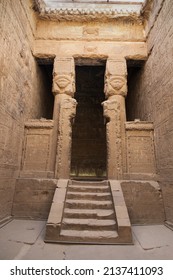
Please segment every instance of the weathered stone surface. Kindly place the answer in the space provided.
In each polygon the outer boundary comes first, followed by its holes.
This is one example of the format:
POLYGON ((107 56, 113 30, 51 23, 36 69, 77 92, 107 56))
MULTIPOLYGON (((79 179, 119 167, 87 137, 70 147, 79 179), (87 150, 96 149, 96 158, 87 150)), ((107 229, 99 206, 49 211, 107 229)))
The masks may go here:
POLYGON ((49 21, 39 20, 37 26, 36 39, 43 40, 59 40, 57 41, 64 40, 80 40, 80 41, 84 40, 91 41, 95 40, 99 41, 103 40, 104 41, 126 41, 143 42, 144 38, 143 27, 142 25, 134 24, 130 22, 124 23, 119 21, 115 24, 111 24, 111 30, 110 27, 110 23, 104 21, 99 23, 95 22, 86 23, 86 24, 79 22, 78 23, 72 22, 62 22, 58 23, 59 27, 57 30, 57 23, 53 21, 49 21), (63 28, 63 33, 61 32, 63 28))
POLYGON ((88 2, 79 1, 74 3, 69 1, 63 1, 63 3, 58 1, 54 2, 49 0, 42 1, 34 0, 35 8, 39 13, 39 17, 47 19, 57 21, 77 21, 81 22, 90 21, 104 21, 112 19, 113 21, 121 19, 128 22, 132 22, 139 21, 139 23, 141 19, 140 17, 140 13, 142 9, 142 3, 144 3, 144 0, 134 2, 131 0, 127 2, 122 1, 114 2, 108 0, 107 2, 103 1, 95 2, 88 1, 88 2))
POLYGON ((50 164, 51 160, 50 155, 52 140, 53 121, 51 120, 46 120, 43 119, 39 120, 33 120, 29 122, 25 123, 25 135, 23 149, 23 154, 21 172, 20 176, 21 175, 27 177, 27 173, 29 170, 30 174, 30 177, 36 177, 40 175, 41 174, 37 175, 37 171, 39 174, 39 171, 45 172, 45 176, 43 175, 40 177, 49 177, 50 168, 50 164))
POLYGON ((126 146, 127 168, 127 173, 136 173, 140 174, 144 173, 149 174, 155 174, 156 170, 155 161, 154 138, 153 131, 153 127, 152 123, 146 122, 142 122, 135 120, 137 121, 131 122, 126 122, 125 127, 126 125, 126 146))
POLYGON ((167 182, 163 181, 165 182, 160 182, 161 188, 162 188, 163 198, 165 209, 166 219, 169 223, 169 221, 173 223, 173 186, 172 182, 167 182))
POLYGON ((105 94, 108 99, 102 103, 103 107, 104 115, 107 121, 106 127, 107 149, 107 175, 109 179, 118 179, 122 178, 125 167, 125 123, 126 119, 125 110, 125 102, 124 98, 127 94, 126 75, 127 74, 126 63, 124 59, 110 58, 106 62, 105 85, 105 94))
POLYGON ((124 195, 125 200, 129 214, 130 220, 132 224, 163 224, 165 220, 165 215, 163 203, 162 193, 160 187, 157 182, 133 181, 122 181, 121 184, 124 195))
MULTIPOLYGON (((71 9, 72 15, 67 14, 68 18, 72 18, 74 22, 54 22, 48 20, 60 13, 63 19, 66 12, 58 10, 53 13, 47 10, 39 10, 45 17, 43 21, 33 9, 33 0, 19 0, 17 6, 14 1, 2 0, 0 4, 1 15, 0 24, 1 30, 0 43, 2 47, 0 51, 0 156, 0 219, 10 215, 14 191, 15 192, 13 212, 16 216, 22 216, 42 218, 47 217, 55 186, 55 181, 28 179, 33 177, 48 178, 69 178, 71 157, 72 121, 76 113, 76 101, 72 98, 75 91, 75 63, 87 58, 93 66, 96 62, 103 64, 107 63, 105 77, 105 95, 108 100, 104 102, 104 114, 108 121, 107 126, 107 162, 108 178, 124 179, 129 178, 133 175, 141 179, 143 175, 157 173, 162 183, 167 220, 173 221, 172 210, 172 163, 173 156, 172 119, 172 62, 170 58, 172 54, 172 5, 170 0, 159 0, 157 6, 154 0, 147 26, 144 26, 139 15, 132 15, 128 8, 122 18, 122 11, 113 12, 107 11, 101 11, 100 17, 100 22, 93 22, 98 15, 96 10, 89 11, 86 17, 81 10, 77 12, 79 21, 74 21, 74 10, 71 9), (133 129, 125 126, 126 117, 125 112, 125 97, 127 93, 127 79, 126 60, 133 60, 132 65, 135 61, 147 59, 147 45, 148 47, 148 60, 140 71, 137 67, 128 69, 128 85, 127 110, 128 120, 132 121, 136 118, 147 121, 153 121, 155 131, 138 128, 133 129), (51 85, 55 96, 53 120, 55 126, 52 133, 50 127, 41 127, 39 118, 52 118, 51 106, 51 85), (24 133, 24 123, 29 119, 37 119, 38 126, 28 125, 24 133), (20 176, 29 178, 17 180, 15 191, 15 180, 19 177, 20 166, 22 170, 20 176), (22 162, 22 146, 24 134, 26 138, 22 162), (39 67, 34 57, 39 58, 39 63, 48 63, 39 67), (156 166, 154 159, 154 143, 156 152, 156 166), (92 21, 83 22, 83 20, 91 17, 92 21), (109 20, 101 21, 107 16, 109 20)), ((147 187, 142 183, 136 185, 124 182, 124 186, 132 220, 140 223, 162 221, 164 216, 160 192, 147 183, 147 187), (135 201, 133 196, 129 197, 130 192, 135 194, 135 201), (142 206, 139 212, 139 202, 142 206), (134 203, 132 208, 131 201, 134 203)), ((76 208, 79 204, 86 210, 86 199, 97 199, 98 208, 104 197, 108 197, 103 187, 104 196, 97 195, 98 187, 95 194, 89 194, 92 188, 84 186, 82 191, 85 199, 81 199, 82 195, 76 194, 76 198, 70 193, 66 203, 71 207, 73 201, 76 208)), ((123 232, 129 234, 126 216, 123 208, 123 200, 120 196, 116 195, 117 212, 123 226, 123 232)), ((59 199, 63 199, 65 192, 62 188, 59 192, 59 199)), ((108 203, 103 203, 104 208, 110 211, 108 203)), ((88 205, 93 210, 93 202, 88 205)))
POLYGON ((76 40, 74 45, 74 41, 69 40, 60 42, 56 40, 34 40, 34 47, 33 52, 35 57, 41 58, 48 57, 55 57, 53 56, 61 57, 74 56, 79 58, 84 57, 96 58, 104 60, 110 56, 119 55, 121 52, 121 57, 126 57, 127 59, 142 60, 146 60, 147 56, 147 47, 145 42, 107 42, 103 41, 99 42, 94 40, 91 42, 86 41, 82 42, 76 40))
POLYGON ((89 181, 90 182, 69 181, 66 193, 66 189, 56 189, 55 195, 58 200, 53 201, 46 228, 45 242, 67 242, 74 243, 78 242, 100 244, 98 243, 106 244, 132 243, 131 227, 128 214, 122 192, 120 183, 117 181, 111 181, 110 184, 106 181, 99 182, 89 181), (115 203, 115 199, 117 190, 119 191, 118 196, 122 198, 123 204, 115 203), (86 192, 82 191, 84 187, 88 191, 86 192), (98 198, 102 195, 102 199, 98 198), (109 196, 106 194, 109 193, 109 196))
POLYGON ((49 216, 48 215, 51 205, 54 193, 56 186, 57 180, 45 179, 32 179, 26 178, 24 179, 17 179, 13 205, 12 214, 16 217, 38 218, 45 219, 49 216))
POLYGON ((147 28, 148 38, 147 37, 149 57, 144 67, 132 75, 129 84, 129 89, 127 102, 128 120, 133 120, 136 118, 143 120, 153 121, 154 127, 154 133, 156 157, 157 172, 162 179, 161 187, 166 186, 163 191, 164 195, 164 201, 167 217, 173 223, 173 217, 171 213, 172 206, 173 202, 172 196, 173 164, 173 117, 172 111, 173 97, 173 80, 172 76, 173 68, 173 64, 171 59, 172 55, 173 35, 172 37, 173 30, 172 19, 173 9, 172 0, 167 0, 165 1, 155 1, 149 19, 149 23, 147 28))
POLYGON ((0 218, 10 215, 14 190, 14 182, 18 174, 21 158, 23 136, 24 120, 26 118, 39 118, 45 116, 46 109, 45 102, 47 99, 47 84, 43 77, 45 76, 42 71, 38 66, 31 52, 32 44, 34 39, 33 32, 35 32, 36 23, 34 13, 31 8, 32 2, 28 0, 27 1, 19 0, 17 5, 15 1, 6 0, 2 0, 0 4, 1 15, 0 20, 0 46, 0 63, 1 67, 0 72, 0 178, 1 176, 0 187, 3 191, 4 195, 0 197, 0 203, 1 207, 0 218), (9 187, 11 189, 11 193, 9 196, 9 187))
POLYGON ((70 97, 69 98, 65 97, 61 101, 59 105, 60 107, 59 115, 58 132, 57 154, 56 161, 55 173, 55 177, 59 179, 68 179, 70 174, 71 151, 71 144, 72 138, 71 140, 72 128, 72 120, 75 116, 77 103, 76 100, 70 97))

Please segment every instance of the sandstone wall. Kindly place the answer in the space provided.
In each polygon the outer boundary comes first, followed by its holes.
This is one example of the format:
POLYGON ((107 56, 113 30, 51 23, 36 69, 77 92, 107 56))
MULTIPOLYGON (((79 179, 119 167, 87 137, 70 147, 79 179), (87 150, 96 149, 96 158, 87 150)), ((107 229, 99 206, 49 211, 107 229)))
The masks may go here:
POLYGON ((15 182, 15 178, 17 177, 21 158, 22 144, 23 138, 24 121, 29 118, 37 118, 44 117, 46 113, 47 85, 45 82, 45 74, 37 64, 32 54, 32 47, 36 25, 36 21, 32 9, 32 4, 30 0, 0 0, 0 7, 1 14, 0 19, 0 103, 0 219, 1 219, 11 214, 11 210, 14 192, 15 182))
POLYGON ((163 204, 163 200, 160 187, 157 182, 151 181, 122 181, 121 184, 125 200, 129 214, 130 220, 132 224, 163 224, 165 220, 165 214, 163 204))
POLYGON ((13 215, 18 218, 45 219, 47 218, 49 213, 54 193, 56 186, 57 180, 45 179, 26 179, 20 178, 22 179, 17 179, 13 205, 12 212, 13 215))
POLYGON ((173 100, 173 65, 172 61, 173 31, 172 17, 173 13, 173 7, 172 0, 164 0, 160 1, 153 1, 153 9, 149 19, 148 26, 147 24, 146 28, 149 58, 142 69, 133 71, 132 75, 129 80, 129 90, 127 102, 127 107, 128 117, 131 121, 135 118, 140 118, 141 120, 154 121, 155 137, 155 145, 156 155, 157 171, 160 176, 161 185, 163 193, 166 214, 167 216, 167 220, 173 222, 173 189, 172 185, 173 175, 173 112, 172 108, 173 100))

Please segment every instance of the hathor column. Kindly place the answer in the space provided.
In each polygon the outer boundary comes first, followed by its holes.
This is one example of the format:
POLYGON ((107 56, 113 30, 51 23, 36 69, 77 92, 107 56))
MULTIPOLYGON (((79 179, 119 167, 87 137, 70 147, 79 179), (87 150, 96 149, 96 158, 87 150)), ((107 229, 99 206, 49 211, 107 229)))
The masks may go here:
POLYGON ((70 57, 71 58, 55 58, 54 64, 53 75, 53 92, 55 96, 54 109, 53 117, 54 121, 54 128, 52 148, 52 153, 51 151, 52 159, 52 167, 55 171, 55 178, 61 178, 68 179, 70 173, 71 153, 71 149, 72 119, 75 117, 77 101, 73 98, 75 90, 75 72, 74 59, 70 57))
POLYGON ((105 89, 104 89, 107 100, 103 102, 104 115, 107 120, 106 128, 107 146, 107 169, 108 179, 122 179, 125 171, 126 166, 125 153, 125 123, 126 119, 125 106, 125 98, 127 94, 127 70, 126 63, 125 59, 112 58, 108 58, 106 65, 105 82, 105 89))

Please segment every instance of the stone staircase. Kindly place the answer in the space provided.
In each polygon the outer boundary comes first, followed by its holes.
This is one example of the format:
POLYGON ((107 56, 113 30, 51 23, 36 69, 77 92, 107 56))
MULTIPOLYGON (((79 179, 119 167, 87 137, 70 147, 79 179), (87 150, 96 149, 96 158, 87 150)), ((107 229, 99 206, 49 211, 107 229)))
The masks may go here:
POLYGON ((97 182, 99 181, 90 182, 59 180, 57 188, 54 197, 46 228, 45 242, 87 243, 94 244, 107 244, 132 243, 130 221, 129 223, 128 215, 120 185, 121 184, 114 184, 107 181, 97 182), (115 203, 118 203, 117 207, 121 207, 122 212, 117 215, 116 210, 115 203))

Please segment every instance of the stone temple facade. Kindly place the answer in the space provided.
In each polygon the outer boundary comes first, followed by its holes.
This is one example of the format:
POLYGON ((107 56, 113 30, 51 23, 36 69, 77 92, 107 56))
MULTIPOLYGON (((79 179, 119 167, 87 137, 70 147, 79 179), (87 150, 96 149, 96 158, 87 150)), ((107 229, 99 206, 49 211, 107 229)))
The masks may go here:
POLYGON ((0 0, 0 117, 0 219, 1 223, 13 218, 43 219, 47 220, 45 241, 50 242, 127 243, 133 243, 131 232, 131 224, 166 224, 169 228, 173 227, 173 118, 172 110, 173 98, 173 48, 173 4, 171 0, 141 0, 101 1, 29 0, 0 0))

